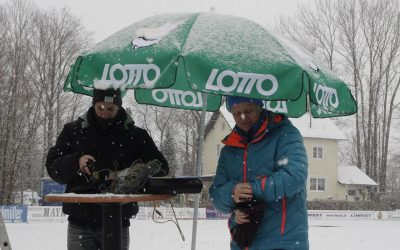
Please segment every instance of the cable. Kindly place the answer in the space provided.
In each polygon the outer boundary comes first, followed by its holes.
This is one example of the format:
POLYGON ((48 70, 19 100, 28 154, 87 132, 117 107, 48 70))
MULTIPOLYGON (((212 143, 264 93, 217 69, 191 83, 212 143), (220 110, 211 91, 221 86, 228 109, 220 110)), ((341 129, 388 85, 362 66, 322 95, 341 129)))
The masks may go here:
POLYGON ((185 238, 183 233, 178 222, 174 208, 172 202, 170 202, 171 208, 172 209, 175 221, 170 219, 166 219, 168 220, 162 222, 155 219, 155 213, 157 213, 160 217, 164 219, 162 214, 156 208, 156 204, 154 204, 152 216, 153 221, 157 223, 160 223, 173 222, 177 227, 183 241, 185 241, 185 238))

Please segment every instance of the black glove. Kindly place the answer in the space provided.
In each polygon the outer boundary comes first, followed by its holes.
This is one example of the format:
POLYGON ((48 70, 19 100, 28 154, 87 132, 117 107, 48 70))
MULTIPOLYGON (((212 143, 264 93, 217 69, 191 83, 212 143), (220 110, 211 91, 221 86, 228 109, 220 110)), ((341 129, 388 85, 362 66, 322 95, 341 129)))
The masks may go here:
POLYGON ((243 212, 248 214, 248 218, 250 222, 242 224, 238 224, 230 230, 233 238, 233 239, 240 248, 241 249, 245 249, 246 247, 250 247, 256 235, 256 231, 259 223, 261 223, 262 218, 265 207, 264 201, 258 201, 254 199, 249 201, 241 202, 237 203, 235 208, 243 212))

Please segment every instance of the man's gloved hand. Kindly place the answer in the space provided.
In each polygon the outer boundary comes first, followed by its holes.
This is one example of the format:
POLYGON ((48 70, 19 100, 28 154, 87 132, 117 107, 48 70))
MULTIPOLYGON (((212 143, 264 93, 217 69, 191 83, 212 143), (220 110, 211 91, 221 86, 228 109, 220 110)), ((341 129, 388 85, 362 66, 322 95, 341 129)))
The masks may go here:
POLYGON ((245 213, 248 215, 247 218, 249 222, 241 224, 237 224, 234 228, 231 229, 231 232, 233 239, 241 249, 248 247, 250 247, 255 237, 257 228, 262 219, 264 210, 265 209, 265 205, 263 201, 258 201, 254 199, 249 200, 251 201, 246 201, 237 203, 235 209, 240 211, 241 213, 245 213))
POLYGON ((80 157, 78 161, 79 167, 78 173, 86 174, 87 176, 91 176, 95 168, 94 166, 96 161, 94 157, 90 155, 84 155, 80 157))

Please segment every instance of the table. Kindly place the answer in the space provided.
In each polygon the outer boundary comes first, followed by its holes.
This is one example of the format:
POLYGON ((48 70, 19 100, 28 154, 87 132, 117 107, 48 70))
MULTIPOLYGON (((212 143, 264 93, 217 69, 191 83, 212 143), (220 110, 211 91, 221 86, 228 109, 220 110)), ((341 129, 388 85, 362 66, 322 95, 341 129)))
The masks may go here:
POLYGON ((84 194, 66 193, 64 194, 49 194, 45 196, 45 201, 48 202, 80 203, 99 203, 102 207, 102 223, 103 245, 103 250, 117 250, 121 249, 122 219, 122 205, 129 202, 156 201, 168 200, 174 197, 173 196, 164 194, 132 194, 128 195, 112 194, 84 194))

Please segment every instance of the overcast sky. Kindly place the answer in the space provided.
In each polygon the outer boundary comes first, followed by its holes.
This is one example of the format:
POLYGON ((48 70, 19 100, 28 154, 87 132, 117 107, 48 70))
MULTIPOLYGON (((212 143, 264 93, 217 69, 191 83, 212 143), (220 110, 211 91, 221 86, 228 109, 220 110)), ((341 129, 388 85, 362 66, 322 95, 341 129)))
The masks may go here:
MULTIPOLYGON (((87 29, 95 33, 94 37, 96 42, 100 41, 119 30, 135 22, 147 17, 157 14, 176 12, 204 12, 210 10, 213 6, 217 13, 234 15, 244 17, 252 20, 263 25, 273 22, 276 16, 283 13, 293 13, 297 7, 297 4, 305 4, 312 0, 32 0, 39 8, 61 8, 64 6, 68 6, 73 14, 81 18, 84 25, 87 29)), ((9 0, 0 0, 0 3, 4 3, 9 0)))

